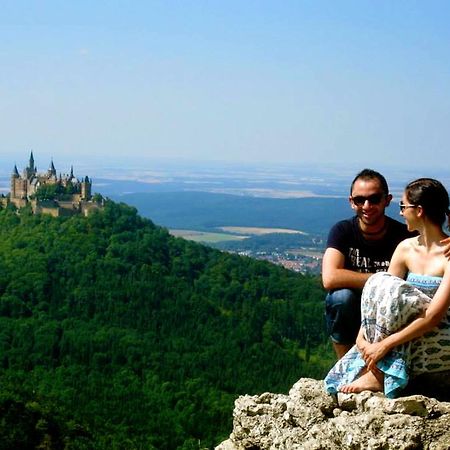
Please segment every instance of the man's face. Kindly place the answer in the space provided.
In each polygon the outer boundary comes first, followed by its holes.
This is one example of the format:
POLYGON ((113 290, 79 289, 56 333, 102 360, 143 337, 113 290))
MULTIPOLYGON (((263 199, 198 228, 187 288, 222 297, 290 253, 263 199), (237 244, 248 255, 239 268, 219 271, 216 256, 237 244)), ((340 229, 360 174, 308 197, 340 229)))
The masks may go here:
POLYGON ((389 204, 392 198, 390 194, 386 196, 383 191, 380 182, 376 179, 371 179, 367 180, 363 179, 358 179, 354 184, 351 195, 349 198, 350 203, 356 214, 364 225, 369 226, 377 225, 383 218, 385 213, 385 209, 389 204))

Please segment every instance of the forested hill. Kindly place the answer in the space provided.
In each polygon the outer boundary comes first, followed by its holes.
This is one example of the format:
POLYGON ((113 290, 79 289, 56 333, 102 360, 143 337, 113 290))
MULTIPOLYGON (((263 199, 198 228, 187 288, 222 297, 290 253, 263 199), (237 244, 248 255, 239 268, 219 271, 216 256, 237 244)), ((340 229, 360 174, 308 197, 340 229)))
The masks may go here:
POLYGON ((331 355, 323 330, 323 292, 318 279, 295 274, 270 264, 228 254, 171 236, 163 229, 142 218, 129 206, 108 202, 104 210, 87 217, 56 218, 6 210, 0 212, 0 447, 19 449, 43 448, 98 449, 193 449, 213 447, 230 433, 233 402, 238 394, 268 391, 284 392, 301 376, 321 377, 329 366, 331 355))

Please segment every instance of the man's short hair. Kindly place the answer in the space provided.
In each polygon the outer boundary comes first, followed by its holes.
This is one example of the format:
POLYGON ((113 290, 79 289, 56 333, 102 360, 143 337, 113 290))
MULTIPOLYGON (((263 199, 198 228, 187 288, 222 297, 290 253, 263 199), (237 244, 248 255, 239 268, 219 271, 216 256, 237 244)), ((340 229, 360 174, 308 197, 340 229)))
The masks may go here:
POLYGON ((389 194, 389 190, 387 182, 384 176, 378 172, 374 170, 365 168, 357 174, 352 182, 350 190, 350 195, 352 194, 353 188, 356 181, 360 179, 365 180, 378 180, 380 184, 384 194, 387 196, 389 194))

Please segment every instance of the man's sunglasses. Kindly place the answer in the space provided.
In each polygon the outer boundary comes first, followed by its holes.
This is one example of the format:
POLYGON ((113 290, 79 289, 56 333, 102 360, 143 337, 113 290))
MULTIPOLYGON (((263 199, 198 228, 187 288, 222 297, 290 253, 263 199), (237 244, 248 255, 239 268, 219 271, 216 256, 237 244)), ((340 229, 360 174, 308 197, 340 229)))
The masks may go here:
POLYGON ((371 205, 375 205, 379 204, 384 197, 384 194, 373 194, 367 197, 363 196, 352 196, 351 198, 354 204, 358 206, 363 206, 367 200, 371 205))

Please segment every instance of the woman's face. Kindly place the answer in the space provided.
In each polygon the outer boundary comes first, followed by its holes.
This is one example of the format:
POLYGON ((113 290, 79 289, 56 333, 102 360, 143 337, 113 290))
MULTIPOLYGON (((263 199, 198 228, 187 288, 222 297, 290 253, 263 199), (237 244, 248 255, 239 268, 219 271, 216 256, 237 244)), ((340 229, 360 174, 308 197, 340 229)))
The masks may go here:
POLYGON ((412 205, 408 200, 404 192, 400 205, 400 214, 404 217, 408 230, 409 231, 413 231, 417 230, 417 223, 418 225, 417 218, 418 220, 417 213, 417 205, 412 205))

